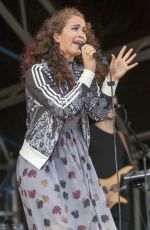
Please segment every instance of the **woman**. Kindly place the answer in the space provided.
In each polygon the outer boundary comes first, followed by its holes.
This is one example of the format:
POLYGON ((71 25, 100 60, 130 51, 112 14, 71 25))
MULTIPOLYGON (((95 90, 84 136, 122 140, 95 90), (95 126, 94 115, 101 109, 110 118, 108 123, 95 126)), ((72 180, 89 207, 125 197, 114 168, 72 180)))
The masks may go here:
MULTIPOLYGON (((93 55, 98 47, 89 23, 85 22, 84 16, 80 12, 72 8, 70 9, 63 9, 51 18, 46 20, 38 34, 37 34, 24 59, 23 67, 25 74, 25 84, 27 104, 27 129, 24 142, 20 152, 17 164, 17 179, 29 229, 74 230, 90 230, 105 229, 115 230, 116 228, 109 210, 106 206, 105 197, 101 188, 98 183, 98 179, 94 169, 88 152, 89 138, 89 126, 88 119, 89 115, 93 120, 102 120, 106 118, 111 102, 111 91, 109 81, 109 75, 104 82, 101 94, 97 86, 95 75, 97 65, 93 55)), ((110 67, 112 75, 114 93, 118 80, 130 69, 137 65, 137 63, 129 65, 136 55, 131 53, 132 49, 125 53, 126 47, 123 47, 116 59, 113 55, 110 67)), ((97 76, 102 74, 97 72, 97 76)))

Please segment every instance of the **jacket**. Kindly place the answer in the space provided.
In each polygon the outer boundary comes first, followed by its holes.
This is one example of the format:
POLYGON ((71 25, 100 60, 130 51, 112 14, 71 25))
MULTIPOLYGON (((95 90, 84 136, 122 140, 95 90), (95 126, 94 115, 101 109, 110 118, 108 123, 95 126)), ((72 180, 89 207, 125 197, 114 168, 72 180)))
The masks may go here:
MULTIPOLYGON (((97 121, 105 119, 107 115, 111 102, 110 87, 106 80, 105 80, 101 90, 98 86, 94 77, 94 73, 86 69, 74 62, 70 65, 71 70, 75 78, 76 83, 72 90, 69 89, 65 80, 62 87, 57 87, 52 75, 45 61, 34 65, 26 72, 25 77, 26 106, 27 113, 26 126, 27 127, 23 145, 20 151, 21 156, 32 164, 38 169, 41 169, 46 162, 48 160, 56 145, 61 131, 66 120, 72 118, 81 112, 81 126, 85 143, 89 146, 90 135, 89 126, 89 117, 97 121)), ((113 89, 115 93, 116 84, 113 89)))

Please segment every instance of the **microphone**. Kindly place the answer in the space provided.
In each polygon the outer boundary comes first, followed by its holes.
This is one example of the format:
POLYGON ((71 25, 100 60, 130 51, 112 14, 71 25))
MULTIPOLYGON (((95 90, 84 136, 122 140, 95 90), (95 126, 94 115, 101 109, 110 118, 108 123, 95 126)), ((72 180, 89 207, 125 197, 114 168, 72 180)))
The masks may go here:
MULTIPOLYGON (((97 52, 93 53, 93 58, 94 58, 102 64, 107 71, 109 71, 109 67, 108 62, 105 56, 104 58, 101 53, 101 50, 98 50, 100 51, 95 51, 97 52)), ((82 43, 79 45, 79 49, 81 50, 81 48, 87 43, 82 43)))

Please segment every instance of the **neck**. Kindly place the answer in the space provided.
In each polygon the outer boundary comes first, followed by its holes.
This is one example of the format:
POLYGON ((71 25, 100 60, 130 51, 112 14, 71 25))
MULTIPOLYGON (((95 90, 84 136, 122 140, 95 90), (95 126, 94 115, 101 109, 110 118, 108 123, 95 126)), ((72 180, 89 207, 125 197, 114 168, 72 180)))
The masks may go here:
POLYGON ((114 133, 113 120, 110 120, 109 119, 95 123, 95 126, 104 131, 107 133, 113 134, 114 133))

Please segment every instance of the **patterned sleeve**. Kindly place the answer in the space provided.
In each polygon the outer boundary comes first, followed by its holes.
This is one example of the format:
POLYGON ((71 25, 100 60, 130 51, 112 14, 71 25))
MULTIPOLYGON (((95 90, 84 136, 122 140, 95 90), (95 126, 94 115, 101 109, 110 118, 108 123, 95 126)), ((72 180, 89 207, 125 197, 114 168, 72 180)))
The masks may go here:
POLYGON ((31 70, 28 71, 26 75, 26 81, 25 85, 26 89, 33 97, 36 101, 37 101, 48 110, 50 110, 53 115, 58 116, 64 119, 70 118, 77 114, 81 109, 83 105, 85 100, 84 99, 89 91, 90 89, 91 84, 94 77, 94 74, 87 77, 88 73, 88 71, 84 70, 76 84, 71 91, 68 92, 65 96, 60 92, 56 86, 56 84, 52 83, 49 77, 41 64, 36 64, 32 66, 31 70))
POLYGON ((87 95, 86 97, 86 101, 85 106, 87 111, 90 118, 96 121, 100 121, 106 119, 108 114, 109 109, 111 108, 112 98, 113 97, 109 96, 102 92, 100 88, 96 83, 95 79, 94 79, 91 86, 90 90, 87 95))

